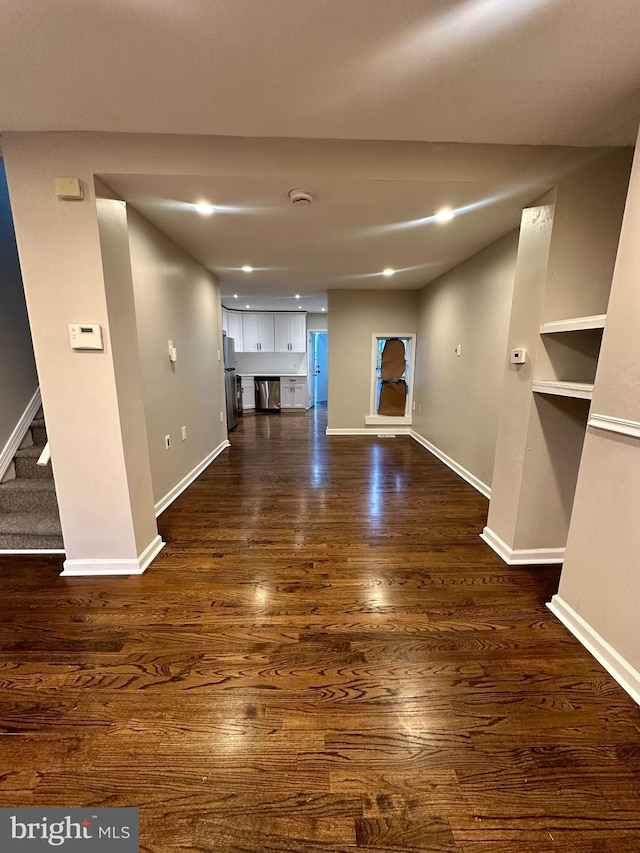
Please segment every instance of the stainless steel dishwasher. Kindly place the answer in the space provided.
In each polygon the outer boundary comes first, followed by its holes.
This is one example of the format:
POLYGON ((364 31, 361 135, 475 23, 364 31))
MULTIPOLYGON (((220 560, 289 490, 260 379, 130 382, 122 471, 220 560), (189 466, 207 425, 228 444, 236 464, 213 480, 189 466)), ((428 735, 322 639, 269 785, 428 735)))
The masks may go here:
POLYGON ((255 408, 257 412, 279 412, 281 396, 280 393, 280 379, 271 377, 259 376, 254 377, 255 391, 255 408))

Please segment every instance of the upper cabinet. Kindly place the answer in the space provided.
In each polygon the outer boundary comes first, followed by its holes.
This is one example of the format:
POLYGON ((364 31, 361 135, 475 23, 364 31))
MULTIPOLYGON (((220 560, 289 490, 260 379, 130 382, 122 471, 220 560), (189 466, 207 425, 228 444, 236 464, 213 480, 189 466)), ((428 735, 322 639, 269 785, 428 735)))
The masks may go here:
POLYGON ((275 343, 274 352, 295 352, 302 353, 306 352, 306 315, 293 313, 276 313, 274 316, 275 343))
POLYGON ((242 313, 231 310, 227 310, 227 325, 226 327, 227 335, 234 340, 235 348, 236 352, 244 352, 243 331, 243 318, 242 313))
POLYGON ((274 352, 275 337, 274 336, 274 315, 271 313, 261 312, 262 313, 242 312, 242 319, 243 345, 243 352, 274 352))
POLYGON ((222 308, 223 331, 235 341, 235 352, 306 353, 306 313, 268 312, 260 312, 238 311, 222 308))

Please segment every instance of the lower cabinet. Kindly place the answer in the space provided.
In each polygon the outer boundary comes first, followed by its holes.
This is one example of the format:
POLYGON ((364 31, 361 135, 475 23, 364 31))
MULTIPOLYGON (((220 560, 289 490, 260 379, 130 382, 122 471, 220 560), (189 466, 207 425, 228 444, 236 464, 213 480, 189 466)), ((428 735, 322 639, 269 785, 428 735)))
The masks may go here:
POLYGON ((243 410, 248 410, 255 409, 255 393, 254 376, 242 376, 242 394, 243 410))
POLYGON ((281 409, 305 409, 306 405, 307 389, 306 378, 301 378, 281 377, 281 409))

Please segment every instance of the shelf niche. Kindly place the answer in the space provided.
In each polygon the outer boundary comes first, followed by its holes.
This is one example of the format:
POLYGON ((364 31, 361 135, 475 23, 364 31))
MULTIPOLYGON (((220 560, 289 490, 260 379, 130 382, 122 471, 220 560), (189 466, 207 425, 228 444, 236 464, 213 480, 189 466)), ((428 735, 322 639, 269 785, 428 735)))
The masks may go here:
POLYGON ((535 366, 534 382, 558 382, 593 385, 602 339, 602 327, 569 331, 558 331, 552 334, 541 334, 535 366))
POLYGON ((627 191, 631 159, 628 152, 607 151, 561 176, 556 186, 523 211, 517 257, 508 349, 524 348, 529 354, 526 364, 506 366, 487 529, 494 539, 501 540, 514 559, 535 564, 537 554, 553 553, 555 561, 562 561, 600 350, 627 191))
POLYGON ((544 394, 575 399, 587 400, 591 400, 594 386, 593 383, 575 382, 552 380, 534 380, 532 388, 534 393, 544 394))
POLYGON ((528 537, 541 528, 545 531, 545 539, 557 548, 563 546, 567 537, 589 413, 590 400, 534 394, 534 404, 528 440, 531 451, 527 465, 528 470, 527 489, 521 498, 522 522, 521 534, 529 547, 535 547, 535 540, 527 541, 528 537), (527 519, 532 526, 528 527, 527 519))
POLYGON ((582 317, 577 317, 560 320, 547 321, 541 325, 540 330, 541 335, 588 330, 600 330, 604 329, 606 318, 606 314, 601 314, 582 317))

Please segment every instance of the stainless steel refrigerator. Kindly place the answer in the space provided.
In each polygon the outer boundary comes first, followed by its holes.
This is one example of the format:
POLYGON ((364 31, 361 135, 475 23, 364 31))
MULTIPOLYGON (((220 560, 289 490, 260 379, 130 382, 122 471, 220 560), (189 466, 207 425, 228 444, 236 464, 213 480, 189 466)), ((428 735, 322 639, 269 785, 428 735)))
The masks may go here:
POLYGON ((224 370, 227 423, 228 432, 234 429, 238 424, 237 391, 235 365, 235 346, 234 339, 229 337, 223 332, 223 348, 224 370))

